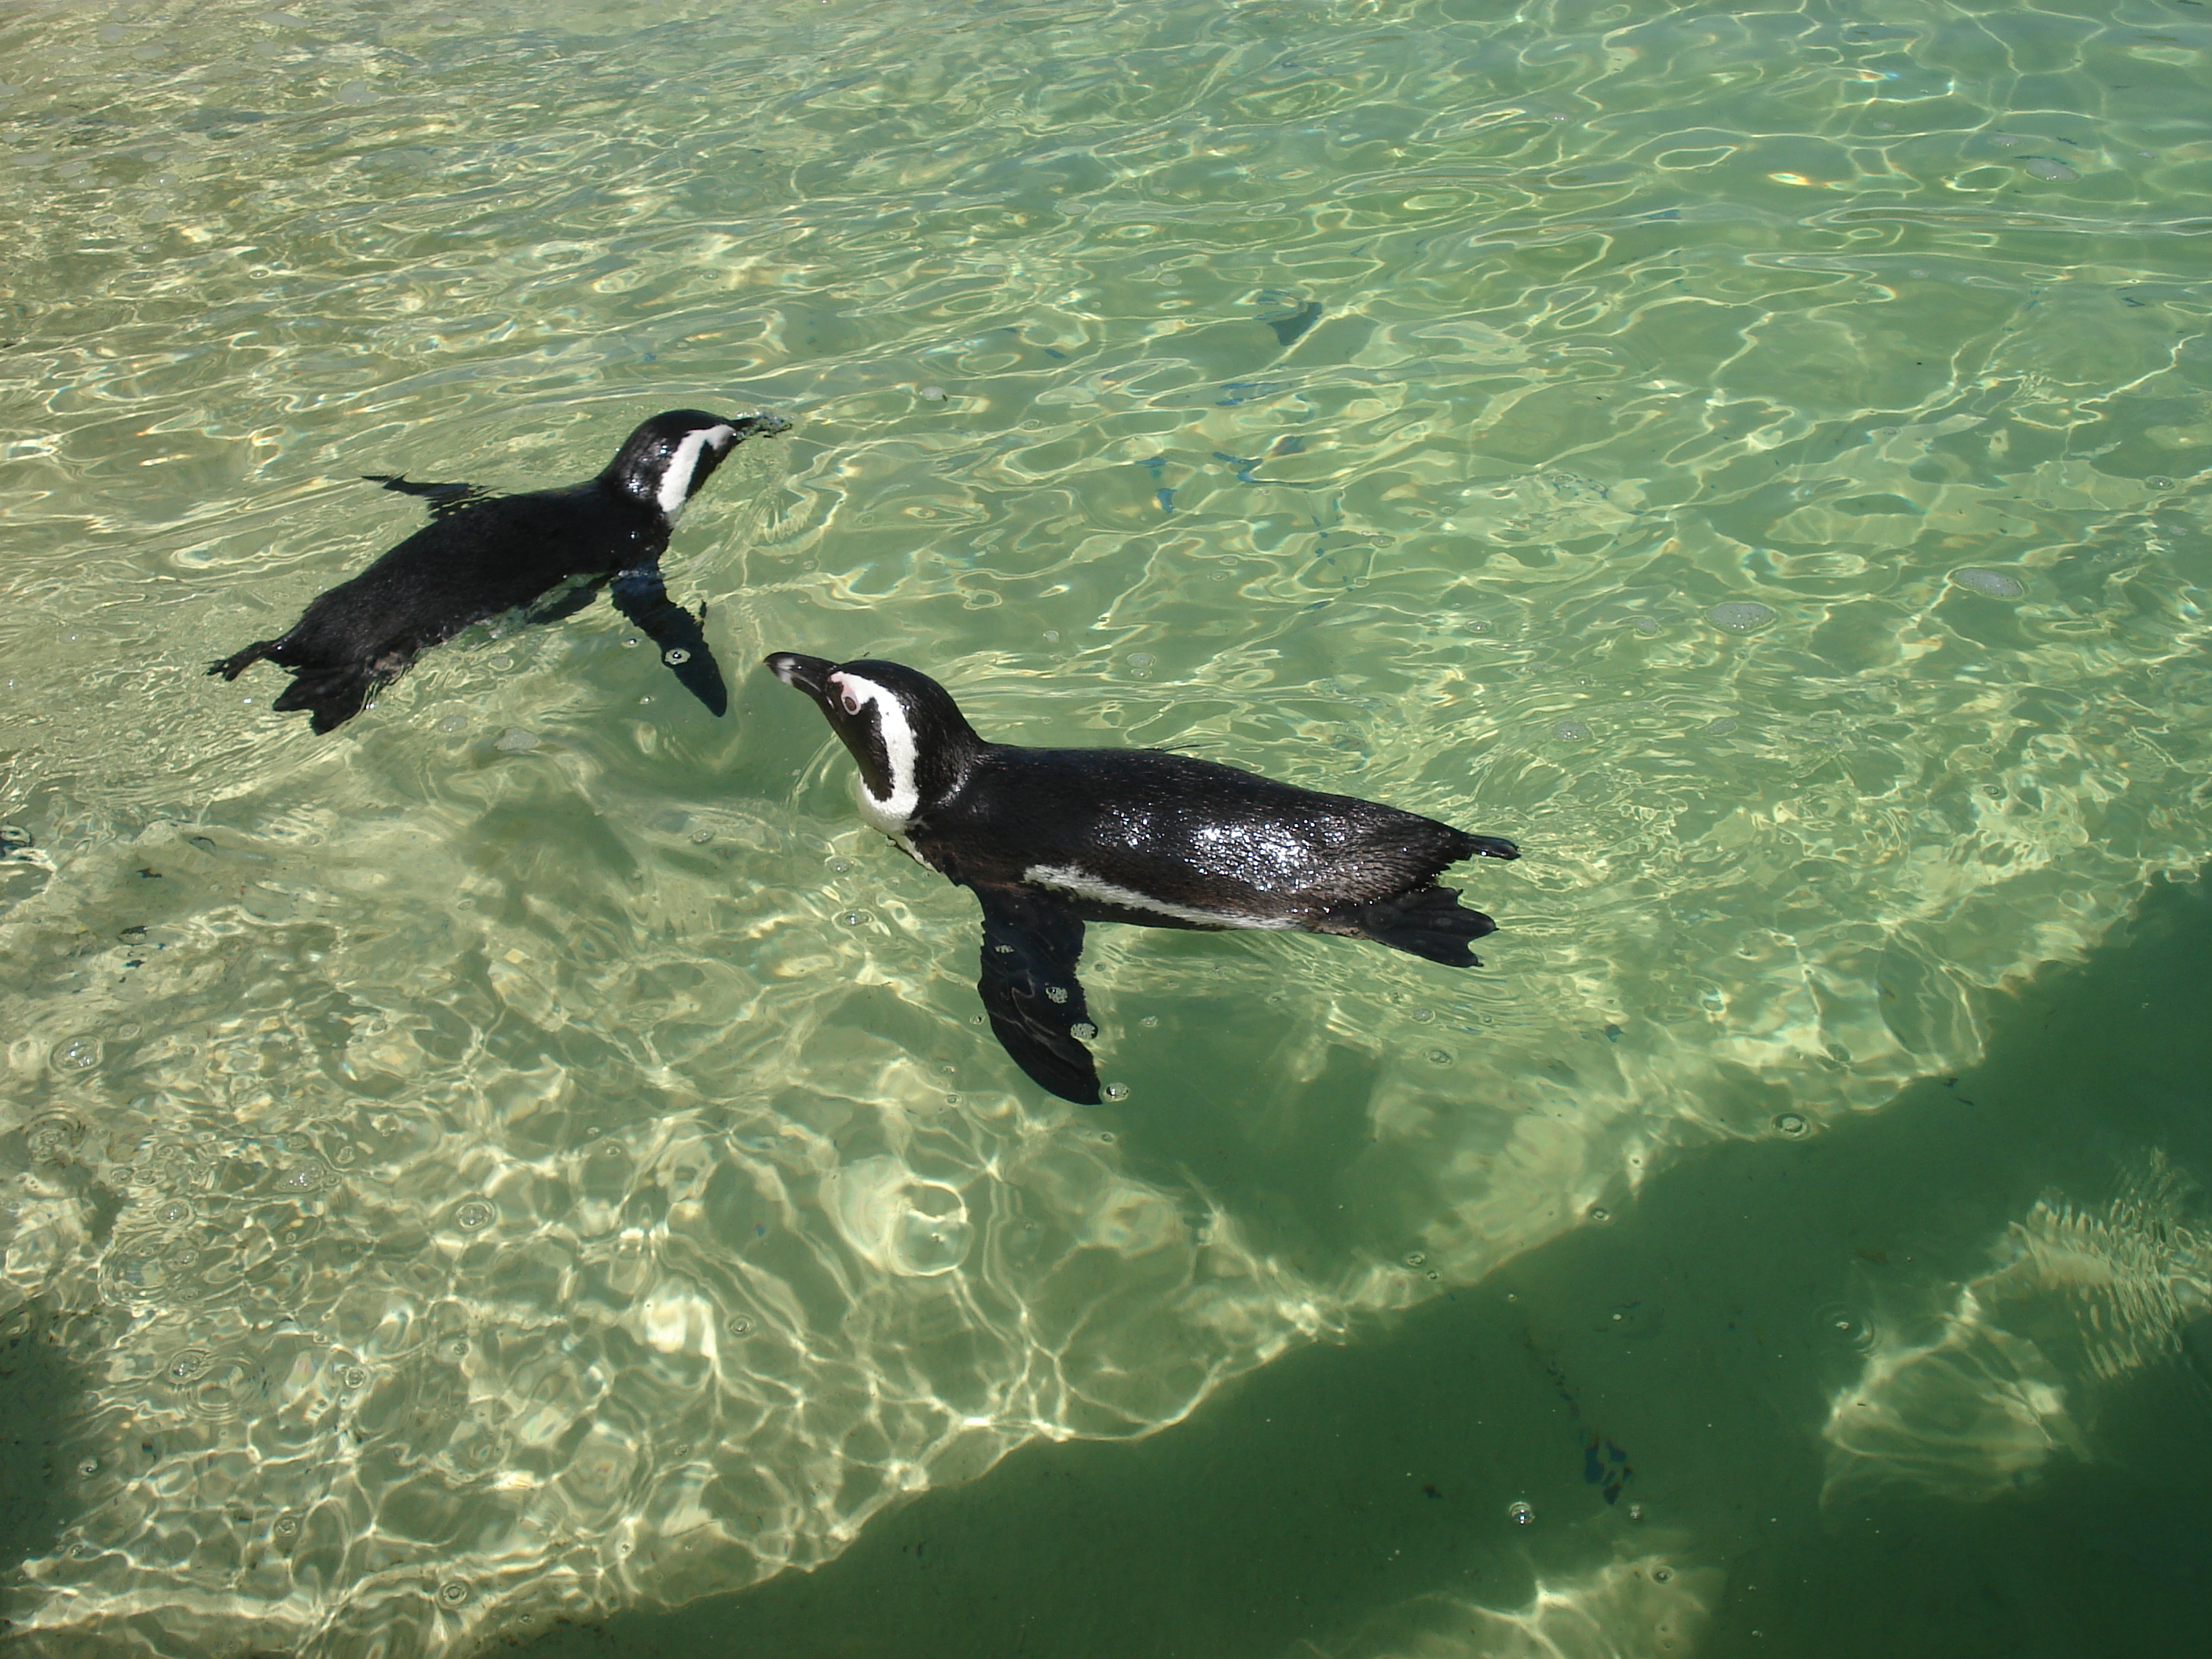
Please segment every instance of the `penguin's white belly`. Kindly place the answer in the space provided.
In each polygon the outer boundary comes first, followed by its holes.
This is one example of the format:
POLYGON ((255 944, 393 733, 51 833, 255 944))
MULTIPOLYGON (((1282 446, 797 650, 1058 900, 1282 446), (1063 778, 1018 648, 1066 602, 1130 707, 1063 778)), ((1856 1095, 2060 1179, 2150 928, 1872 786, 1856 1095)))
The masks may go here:
POLYGON ((1257 916, 1249 913, 1177 903, 1108 881, 1077 866, 1035 865, 1025 869, 1023 878, 1026 883, 1127 909, 1151 912, 1206 927, 1290 931, 1298 925, 1285 918, 1257 916))

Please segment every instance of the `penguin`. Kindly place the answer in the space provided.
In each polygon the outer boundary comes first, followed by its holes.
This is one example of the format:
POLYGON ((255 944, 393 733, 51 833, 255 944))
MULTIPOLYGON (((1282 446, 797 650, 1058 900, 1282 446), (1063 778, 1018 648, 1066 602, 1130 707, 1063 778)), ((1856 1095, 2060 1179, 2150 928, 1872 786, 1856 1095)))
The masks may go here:
POLYGON ((1516 860, 1516 845, 1383 805, 1296 787, 1221 764, 1159 750, 1034 749, 986 742, 975 733, 945 687, 911 667, 878 659, 841 663, 784 651, 765 659, 778 679, 812 697, 859 766, 861 814, 919 862, 975 894, 983 916, 980 991, 993 1030, 1014 1063, 1048 1091, 1080 1105, 1101 1100, 1096 1063, 1076 1034, 1089 1020, 1077 969, 1088 921, 1190 929, 1297 930, 1371 940, 1451 967, 1480 966, 1469 946, 1497 925, 1435 881, 1445 867, 1472 857, 1516 860))
POLYGON ((363 475, 387 489, 427 499, 432 522, 381 556, 363 572, 316 597, 289 630, 213 663, 207 672, 229 681, 264 658, 289 671, 295 681, 273 703, 278 712, 310 711, 312 730, 325 734, 359 714, 371 695, 406 671, 418 655, 476 623, 553 597, 523 611, 526 623, 546 623, 580 611, 611 583, 614 605, 656 644, 678 680, 718 717, 727 708, 727 689, 703 635, 702 619, 670 600, 658 564, 687 501, 743 439, 787 431, 789 422, 770 414, 729 416, 679 409, 650 417, 631 432, 604 472, 581 483, 502 496, 471 484, 412 482, 399 475, 363 475))

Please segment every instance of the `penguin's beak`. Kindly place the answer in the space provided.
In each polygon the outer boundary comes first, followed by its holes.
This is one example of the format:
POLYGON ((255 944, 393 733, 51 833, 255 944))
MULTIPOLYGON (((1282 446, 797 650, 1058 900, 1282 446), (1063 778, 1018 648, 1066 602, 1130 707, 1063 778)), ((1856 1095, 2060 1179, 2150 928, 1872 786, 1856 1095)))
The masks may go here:
POLYGON ((765 665, 783 683, 805 692, 820 702, 826 695, 828 677, 836 665, 829 660, 788 652, 780 652, 765 658, 765 665))

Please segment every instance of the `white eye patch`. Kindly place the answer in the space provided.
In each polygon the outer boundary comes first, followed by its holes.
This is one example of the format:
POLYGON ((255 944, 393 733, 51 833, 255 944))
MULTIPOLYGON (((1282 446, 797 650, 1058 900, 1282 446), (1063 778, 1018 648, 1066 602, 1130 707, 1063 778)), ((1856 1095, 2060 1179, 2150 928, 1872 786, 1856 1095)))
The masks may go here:
POLYGON ((919 805, 916 763, 919 748, 908 712, 903 702, 889 689, 858 675, 842 672, 829 675, 828 684, 836 690, 841 706, 849 714, 858 714, 863 706, 872 704, 890 778, 888 796, 878 797, 863 782, 863 793, 880 827, 902 826, 919 805))
POLYGON ((679 518, 691 492, 693 478, 703 448, 711 444, 718 454, 736 437, 734 428, 725 423, 698 429, 687 434, 681 441, 661 479, 657 500, 662 514, 672 524, 679 518))

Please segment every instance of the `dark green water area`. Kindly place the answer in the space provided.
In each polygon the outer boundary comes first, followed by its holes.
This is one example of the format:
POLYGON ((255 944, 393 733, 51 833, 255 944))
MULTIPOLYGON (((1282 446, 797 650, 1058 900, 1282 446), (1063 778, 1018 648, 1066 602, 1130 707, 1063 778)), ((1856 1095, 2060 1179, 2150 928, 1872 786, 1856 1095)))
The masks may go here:
POLYGON ((970 1484, 927 1494, 880 1520, 828 1566, 679 1610, 556 1629, 525 1644, 535 1659, 683 1659, 709 1654, 966 1659, 1250 1659, 1293 1653, 1558 1651, 1844 1656, 2178 1655, 2203 1650, 2212 1562, 2212 1316, 2197 1287, 2130 1299, 2130 1244, 2179 1278, 2204 1271, 2203 1182, 2212 1167, 2212 893, 2201 882, 2159 884, 2133 919, 2083 963, 2051 969, 1992 1006, 1986 1063, 1913 1086, 1887 1109, 1802 1138, 1729 1145, 1681 1158, 1605 1224, 1570 1234, 1346 1346, 1310 1348, 1240 1380, 1187 1420, 1141 1440, 1033 1445, 970 1484), (1866 1364, 1935 1342, 1960 1284, 2072 1377, 2063 1421, 2042 1418, 2050 1454, 2014 1472, 1991 1455, 1997 1366, 1971 1335, 1890 1375, 1924 1374, 1887 1456, 1839 1455, 1823 1431, 1866 1364), (1574 1613, 1603 1614, 1621 1585, 1592 1586, 1591 1561, 1608 1557, 1693 1592, 1708 1612, 1604 1633, 1574 1613), (2106 1265, 2044 1266, 2020 1291, 1991 1272, 2036 1206, 2106 1265), (2083 1364, 2098 1332, 2119 1335, 2134 1364, 2083 1364))
POLYGON ((547 1654, 1524 1659, 2212 1653, 2207 902, 2185 876, 2212 858, 2212 4, 2192 0, 0 0, 0 1609, 7 1659, 457 1659, 541 1641, 547 1654), (1449 876, 1499 927, 1469 972, 1345 939, 1095 927, 1081 962, 1103 1103, 1036 1090, 982 1023, 974 898, 904 857, 854 811, 852 757, 762 659, 782 650, 926 672, 994 742, 1175 750, 1516 840, 1525 856, 1449 876), (390 477, 525 491, 588 477, 642 419, 682 407, 792 422, 732 456, 685 512, 662 568, 729 680, 720 717, 604 602, 542 627, 494 617, 440 645, 336 733, 276 710, 281 673, 208 674, 426 522, 390 477))

